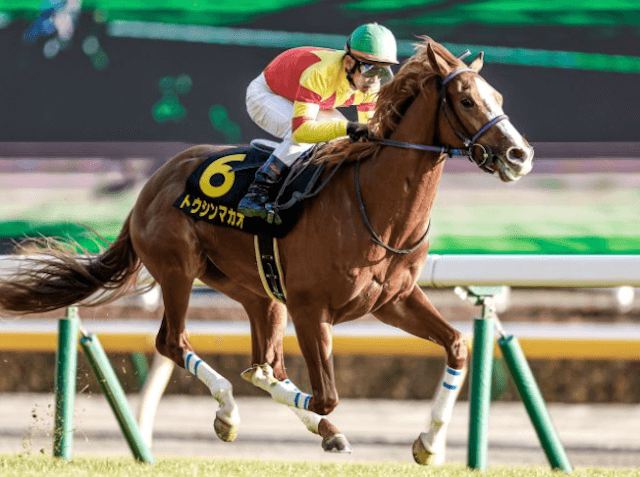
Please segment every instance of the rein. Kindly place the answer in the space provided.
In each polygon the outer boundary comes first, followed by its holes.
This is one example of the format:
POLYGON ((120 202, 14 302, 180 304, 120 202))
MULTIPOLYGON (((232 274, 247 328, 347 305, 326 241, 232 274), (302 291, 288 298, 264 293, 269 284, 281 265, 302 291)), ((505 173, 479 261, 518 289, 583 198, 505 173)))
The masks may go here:
MULTIPOLYGON (((470 161, 475 163, 485 172, 493 173, 488 167, 492 161, 488 163, 491 156, 491 149, 478 143, 477 140, 492 127, 498 123, 509 118, 506 114, 499 115, 491 119, 470 138, 454 127, 449 116, 448 110, 451 110, 456 117, 458 123, 464 128, 462 123, 448 101, 445 89, 446 84, 461 73, 467 72, 478 74, 475 70, 468 68, 462 68, 451 73, 441 81, 439 93, 439 109, 443 109, 446 118, 453 131, 463 142, 464 148, 453 148, 447 145, 435 146, 411 143, 382 138, 374 138, 369 140, 387 146, 445 154, 450 157, 459 156, 467 157, 470 161), (482 162, 476 161, 473 157, 474 146, 482 149, 482 162)), ((426 239, 431 225, 430 221, 424 234, 414 246, 404 249, 396 249, 384 243, 379 235, 374 231, 367 214, 365 205, 362 198, 359 181, 360 162, 358 161, 355 166, 354 180, 355 184, 355 190, 361 215, 374 243, 391 252, 404 255, 411 253, 418 249, 426 239)))
POLYGON ((408 149, 432 152, 437 152, 441 154, 445 154, 450 157, 455 156, 469 156, 470 150, 466 148, 452 148, 446 145, 440 146, 432 146, 393 140, 382 138, 373 138, 369 141, 378 143, 382 145, 408 149))
POLYGON ((290 200, 283 204, 278 203, 280 198, 287 186, 309 166, 310 162, 303 167, 294 175, 287 176, 284 183, 281 188, 279 193, 273 204, 267 204, 267 210, 277 214, 279 211, 288 209, 300 201, 314 197, 320 193, 330 181, 344 162, 344 160, 335 165, 335 166, 320 185, 313 190, 314 187, 318 178, 325 169, 324 164, 315 171, 306 189, 302 192, 294 191, 290 200))
POLYGON ((359 181, 360 161, 355 163, 355 172, 354 174, 355 190, 362 218, 371 236, 372 241, 386 250, 398 254, 405 255, 413 252, 419 248, 427 238, 430 227, 430 221, 424 234, 418 241, 416 244, 409 248, 405 249, 396 249, 384 243, 379 235, 374 231, 367 214, 364 202, 362 198, 359 181))

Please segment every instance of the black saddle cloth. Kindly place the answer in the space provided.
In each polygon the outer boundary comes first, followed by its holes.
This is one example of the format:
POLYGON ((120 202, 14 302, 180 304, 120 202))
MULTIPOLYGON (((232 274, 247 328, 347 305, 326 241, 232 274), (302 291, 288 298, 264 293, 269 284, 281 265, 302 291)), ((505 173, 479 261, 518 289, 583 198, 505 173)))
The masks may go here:
POLYGON ((188 177, 184 191, 173 204, 176 208, 195 220, 203 220, 214 225, 233 228, 252 234, 266 234, 278 238, 284 237, 294 226, 302 213, 303 207, 301 196, 311 191, 324 166, 313 164, 310 160, 315 149, 312 149, 298 159, 292 168, 280 183, 285 189, 272 191, 271 202, 277 200, 276 208, 282 221, 280 225, 268 223, 263 219, 254 217, 246 217, 237 211, 237 206, 255 177, 255 172, 270 156, 272 148, 261 146, 244 146, 231 149, 209 157, 188 177))

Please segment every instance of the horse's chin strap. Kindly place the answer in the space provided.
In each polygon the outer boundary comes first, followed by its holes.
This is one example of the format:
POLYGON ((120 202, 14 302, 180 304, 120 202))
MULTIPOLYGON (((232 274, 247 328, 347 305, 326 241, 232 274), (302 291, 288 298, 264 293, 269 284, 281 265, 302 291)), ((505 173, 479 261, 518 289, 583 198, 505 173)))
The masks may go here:
POLYGON ((394 253, 404 255, 409 254, 415 251, 423 244, 427 237, 430 229, 430 220, 424 234, 414 246, 406 249, 397 249, 384 243, 379 235, 374 231, 367 215, 360 188, 359 174, 360 170, 360 161, 357 161, 355 165, 354 181, 355 183, 355 190, 361 215, 366 226, 371 236, 372 241, 386 250, 394 253))

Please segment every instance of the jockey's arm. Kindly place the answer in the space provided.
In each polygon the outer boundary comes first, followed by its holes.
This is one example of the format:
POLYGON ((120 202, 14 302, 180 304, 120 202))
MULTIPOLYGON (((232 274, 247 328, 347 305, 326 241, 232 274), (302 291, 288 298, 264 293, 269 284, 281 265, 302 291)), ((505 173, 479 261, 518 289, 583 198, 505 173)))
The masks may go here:
MULTIPOLYGON (((329 141, 347 135, 347 120, 342 120, 320 121, 316 120, 319 110, 319 105, 299 101, 295 101, 292 122, 292 136, 294 140, 299 143, 316 143, 329 141)), ((373 115, 375 103, 364 103, 357 106, 358 122, 363 123, 368 123, 373 115)))
POLYGON ((292 136, 294 140, 299 143, 316 143, 330 141, 339 137, 346 136, 347 119, 343 119, 327 121, 318 121, 319 106, 318 104, 296 101, 294 103, 292 123, 292 136))

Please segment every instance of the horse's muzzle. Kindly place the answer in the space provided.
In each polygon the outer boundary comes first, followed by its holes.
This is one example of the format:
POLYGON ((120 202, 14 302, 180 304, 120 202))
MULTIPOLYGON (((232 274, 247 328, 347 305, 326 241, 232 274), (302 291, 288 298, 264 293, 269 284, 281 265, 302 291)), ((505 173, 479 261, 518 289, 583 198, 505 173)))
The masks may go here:
POLYGON ((508 149, 505 155, 496 161, 497 165, 496 169, 500 178, 504 182, 510 182, 518 180, 523 176, 527 174, 532 170, 533 164, 533 157, 534 153, 533 148, 529 146, 523 147, 519 147, 513 146, 508 149))

